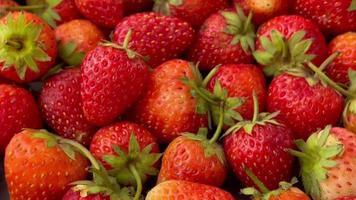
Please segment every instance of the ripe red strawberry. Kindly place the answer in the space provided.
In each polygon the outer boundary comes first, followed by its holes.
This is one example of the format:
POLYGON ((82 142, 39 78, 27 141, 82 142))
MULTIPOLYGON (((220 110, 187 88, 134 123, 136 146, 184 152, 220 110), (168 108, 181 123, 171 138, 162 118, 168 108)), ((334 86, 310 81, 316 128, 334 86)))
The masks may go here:
POLYGON ((124 11, 126 15, 127 15, 139 12, 151 10, 153 3, 153 1, 151 0, 124 0, 124 6, 125 10, 124 11))
MULTIPOLYGON (((82 71, 81 96, 82 96, 84 114, 88 121, 98 125, 105 125, 111 123, 119 116, 125 112, 137 100, 144 90, 149 77, 148 67, 142 59, 131 50, 127 49, 128 45, 127 43, 122 47, 109 43, 105 45, 97 47, 88 53, 83 62, 81 67, 82 71)), ((129 41, 130 33, 129 33, 126 41, 129 41)))
POLYGON ((40 96, 40 104, 43 115, 49 126, 58 134, 66 138, 74 139, 82 144, 89 145, 92 137, 96 130, 95 126, 94 126, 85 119, 82 108, 82 103, 80 93, 81 74, 80 69, 76 68, 67 69, 53 76, 44 83, 40 96))
POLYGON ((330 55, 338 51, 340 54, 328 67, 326 70, 327 75, 336 82, 344 84, 349 84, 348 70, 352 69, 356 70, 356 32, 350 32, 338 36, 331 41, 329 45, 329 53, 330 55))
POLYGON ((356 9, 353 3, 352 5, 353 0, 340 0, 336 1, 320 0, 295 0, 293 7, 296 13, 314 21, 326 34, 332 34, 334 35, 344 33, 350 31, 356 31, 356 9))
POLYGON ((100 41, 104 39, 104 35, 99 28, 88 20, 83 20, 79 19, 77 20, 73 20, 69 22, 63 24, 57 27, 55 31, 56 38, 59 43, 59 56, 68 64, 74 66, 81 64, 84 57, 88 52, 92 50, 97 46, 100 41))
POLYGON ((334 199, 337 200, 356 200, 356 196, 352 196, 354 197, 345 197, 334 199))
POLYGON ((192 61, 200 63, 199 67, 203 70, 210 70, 219 64, 244 63, 251 63, 253 59, 250 50, 254 50, 254 40, 255 36, 254 27, 251 23, 252 14, 247 18, 240 7, 236 6, 236 10, 229 10, 221 11, 212 15, 205 21, 200 30, 195 41, 189 50, 188 57, 192 61))
POLYGON ((301 164, 301 174, 305 191, 312 196, 313 199, 317 200, 326 199, 330 200, 348 196, 356 196, 356 186, 355 181, 356 171, 354 170, 356 166, 356 146, 355 148, 356 135, 342 128, 332 128, 328 125, 325 129, 311 135, 305 143, 303 140, 297 140, 296 143, 301 152, 291 151, 292 154, 298 156, 301 164))
POLYGON ((125 18, 116 26, 113 36, 113 41, 118 44, 122 44, 128 31, 132 29, 132 38, 129 47, 141 55, 146 57, 149 65, 154 68, 171 59, 179 57, 192 42, 193 40, 194 32, 191 26, 186 22, 174 17, 164 16, 157 13, 150 12, 148 13, 138 13, 125 18))
POLYGON ((155 3, 154 10, 163 14, 177 17, 182 19, 186 21, 196 28, 199 28, 208 17, 212 14, 228 7, 229 2, 226 0, 188 0, 176 1, 162 0, 156 0, 155 3))
POLYGON ((194 98, 190 92, 191 88, 182 82, 183 77, 187 77, 194 80, 198 79, 189 62, 182 60, 172 60, 162 64, 154 70, 150 76, 150 81, 146 93, 141 98, 134 108, 129 114, 131 119, 144 126, 154 134, 159 141, 166 143, 168 143, 185 132, 189 132, 196 133, 200 127, 206 127, 207 123, 207 114, 199 114, 196 109, 198 102, 196 98, 194 98))
POLYGON ((299 16, 293 15, 285 15, 276 17, 268 21, 261 26, 260 27, 257 34, 256 48, 256 52, 254 52, 254 56, 258 63, 262 65, 266 74, 269 76, 278 74, 289 68, 300 67, 306 62, 311 61, 318 65, 323 62, 327 55, 327 48, 325 39, 318 27, 309 20, 299 16))
POLYGON ((199 199, 210 200, 234 200, 234 197, 229 193, 219 188, 202 184, 185 181, 179 180, 181 181, 175 180, 169 180, 171 181, 166 181, 157 185, 147 193, 146 200, 172 200, 176 199, 183 200, 199 199))
POLYGON ((13 7, 17 7, 19 5, 16 1, 12 0, 4 0, 0 1, 0 17, 2 17, 6 15, 7 15, 8 11, 9 11, 8 8, 11 7, 11 8, 13 7))
POLYGON ((291 6, 291 0, 266 0, 262 1, 258 0, 234 0, 234 3, 236 3, 240 5, 244 10, 248 12, 251 11, 253 12, 253 19, 254 23, 259 24, 261 24, 269 20, 274 17, 281 15, 288 14, 291 6))
POLYGON ((5 159, 5 175, 11 199, 42 199, 55 200, 60 199, 64 195, 69 184, 75 181, 86 178, 87 174, 86 168, 88 167, 88 162, 81 154, 74 151, 71 146, 62 139, 44 130, 32 130, 26 129, 13 137, 6 150, 5 159))
POLYGON ((18 82, 30 82, 40 77, 48 71, 53 65, 55 61, 57 53, 57 47, 53 30, 40 19, 36 15, 25 12, 15 12, 0 19, 0 32, 1 36, 0 49, 0 74, 8 79, 18 82))
POLYGON ((7 145, 13 136, 24 128, 41 128, 41 118, 39 110, 33 97, 30 92, 22 88, 16 86, 5 84, 0 84, 0 139, 0 154, 3 154, 7 145))
POLYGON ((113 28, 119 23, 122 18, 124 14, 124 0, 99 0, 101 1, 95 0, 75 0, 76 5, 81 13, 87 18, 94 23, 100 26, 107 28, 113 28))
POLYGON ((346 129, 348 129, 350 131, 355 133, 356 135, 356 99, 352 99, 354 100, 350 100, 350 102, 346 105, 343 118, 344 124, 346 129))
POLYGON ((110 196, 99 193, 100 194, 90 194, 87 196, 83 197, 80 195, 80 191, 75 191, 72 189, 71 189, 63 196, 62 200, 110 200, 110 196))

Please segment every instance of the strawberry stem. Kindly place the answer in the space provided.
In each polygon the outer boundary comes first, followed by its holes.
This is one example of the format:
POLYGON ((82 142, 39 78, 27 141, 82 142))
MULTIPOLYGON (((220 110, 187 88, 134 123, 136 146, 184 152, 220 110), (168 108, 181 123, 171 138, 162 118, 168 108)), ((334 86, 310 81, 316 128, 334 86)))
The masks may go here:
POLYGON ((244 170, 245 172, 255 185, 259 188, 262 193, 266 194, 270 192, 270 191, 258 178, 250 169, 245 166, 244 165, 244 170))
POLYGON ((6 45, 11 47, 17 50, 23 49, 22 48, 23 46, 20 42, 16 41, 8 40, 6 43, 6 45))
POLYGON ((259 105, 257 96, 254 90, 253 93, 253 109, 254 109, 252 122, 255 123, 257 120, 259 113, 259 105))
POLYGON ((205 78, 202 83, 203 87, 206 88, 208 84, 211 79, 216 73, 218 69, 219 69, 221 65, 218 65, 214 67, 208 74, 205 78))
POLYGON ((320 66, 320 68, 319 66, 320 71, 324 71, 336 58, 340 55, 340 52, 336 52, 334 53, 327 58, 320 66))
POLYGON ((130 29, 129 29, 124 39, 123 46, 124 49, 127 50, 129 45, 129 43, 131 39, 132 34, 132 30, 130 29))
POLYGON ((33 5, 19 6, 7 7, 6 10, 9 11, 29 11, 33 10, 46 8, 46 5, 45 4, 41 4, 39 5, 33 5))
POLYGON ((136 181, 137 189, 136 187, 136 192, 134 198, 134 200, 139 200, 142 192, 142 181, 140 176, 135 166, 136 165, 130 164, 129 167, 130 172, 132 173, 136 181))
POLYGON ((219 138, 221 134, 224 123, 224 108, 225 106, 224 102, 222 102, 220 103, 219 112, 219 120, 218 125, 215 132, 213 136, 209 141, 210 144, 212 144, 216 142, 219 138))

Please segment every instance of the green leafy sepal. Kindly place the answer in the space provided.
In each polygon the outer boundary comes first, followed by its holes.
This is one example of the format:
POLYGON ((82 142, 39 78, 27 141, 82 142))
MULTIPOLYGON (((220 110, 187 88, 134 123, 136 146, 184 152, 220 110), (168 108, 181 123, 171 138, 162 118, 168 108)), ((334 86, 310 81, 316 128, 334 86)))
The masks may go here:
POLYGON ((34 14, 35 13, 48 23, 51 27, 55 28, 57 26, 57 22, 61 20, 61 18, 60 16, 55 9, 55 7, 59 5, 63 0, 27 0, 27 3, 29 6, 34 5, 45 5, 41 8, 35 9, 33 9, 34 14))
POLYGON ((348 9, 349 13, 350 12, 356 11, 356 0, 352 0, 349 8, 348 9))
POLYGON ((59 55, 61 59, 71 66, 77 66, 81 64, 85 56, 85 53, 83 52, 78 51, 77 46, 78 45, 74 42, 70 42, 63 44, 64 43, 60 43, 58 47, 59 51, 59 55))
POLYGON ((170 16, 168 15, 172 14, 170 12, 170 6, 177 6, 177 7, 183 4, 183 0, 154 0, 155 3, 153 9, 154 11, 162 14, 170 16))

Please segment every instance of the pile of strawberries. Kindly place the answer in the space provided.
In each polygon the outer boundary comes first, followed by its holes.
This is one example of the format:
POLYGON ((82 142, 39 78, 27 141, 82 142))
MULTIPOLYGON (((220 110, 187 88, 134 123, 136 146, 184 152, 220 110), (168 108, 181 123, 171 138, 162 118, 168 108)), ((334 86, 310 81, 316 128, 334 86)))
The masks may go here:
POLYGON ((356 0, 133 0, 28 0, 24 2, 0 0, 0 154, 4 156, 5 176, 11 200, 227 200, 251 198, 257 200, 356 200, 356 0))

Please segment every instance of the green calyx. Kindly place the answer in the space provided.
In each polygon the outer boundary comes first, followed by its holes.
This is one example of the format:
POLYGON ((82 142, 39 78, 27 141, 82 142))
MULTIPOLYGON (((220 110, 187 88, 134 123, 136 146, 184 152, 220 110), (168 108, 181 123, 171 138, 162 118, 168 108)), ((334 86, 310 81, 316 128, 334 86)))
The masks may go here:
POLYGON ((336 167, 338 163, 334 159, 343 153, 344 145, 331 135, 330 137, 331 130, 331 126, 327 126, 326 128, 322 130, 311 135, 306 142, 302 140, 296 140, 295 142, 297 146, 300 151, 292 150, 288 150, 291 154, 299 158, 300 163, 301 167, 301 174, 304 187, 306 192, 311 195, 313 199, 320 199, 321 194, 320 187, 320 183, 328 178, 327 175, 329 169, 336 167))
POLYGON ((38 67, 36 62, 46 62, 52 60, 46 53, 43 48, 43 46, 38 40, 42 30, 42 28, 40 25, 36 25, 31 22, 27 22, 23 13, 20 13, 16 20, 11 13, 7 15, 7 19, 6 23, 0 24, 0 61, 3 65, 2 71, 13 67, 14 67, 17 73, 18 77, 22 80, 25 78, 26 72, 28 68, 34 72, 38 73, 39 71, 38 67))
POLYGON ((227 26, 225 32, 230 35, 234 36, 231 42, 232 45, 235 45, 240 44, 242 48, 246 53, 250 53, 250 52, 255 50, 255 37, 256 37, 254 25, 252 23, 252 13, 251 11, 247 17, 246 17, 243 11, 239 5, 235 3, 235 10, 237 11, 225 11, 221 12, 221 15, 225 18, 227 26))
POLYGON ((305 36, 305 31, 300 31, 296 32, 287 40, 280 32, 276 30, 272 30, 270 34, 270 39, 265 36, 260 36, 260 42, 264 50, 259 50, 254 52, 253 55, 258 63, 265 66, 264 71, 266 75, 270 76, 279 74, 289 69, 297 67, 298 68, 302 68, 307 62, 312 61, 316 56, 312 54, 307 54, 308 51, 313 42, 313 39, 303 39, 305 36))
POLYGON ((59 45, 59 55, 61 59, 71 66, 77 66, 81 64, 85 56, 85 53, 77 50, 77 44, 74 42, 70 42, 65 44, 61 43, 59 45))
POLYGON ((62 1, 63 0, 27 0, 27 2, 28 6, 21 6, 17 8, 19 9, 32 11, 38 15, 44 20, 52 27, 55 28, 57 24, 57 22, 61 20, 61 18, 57 12, 55 11, 55 7, 59 5, 62 1))
POLYGON ((350 12, 356 11, 356 0, 352 0, 349 8, 348 9, 349 13, 350 12))
POLYGON ((184 1, 185 0, 154 0, 155 3, 154 6, 153 10, 156 12, 166 15, 170 15, 170 6, 177 6, 177 7, 182 5, 184 1))

